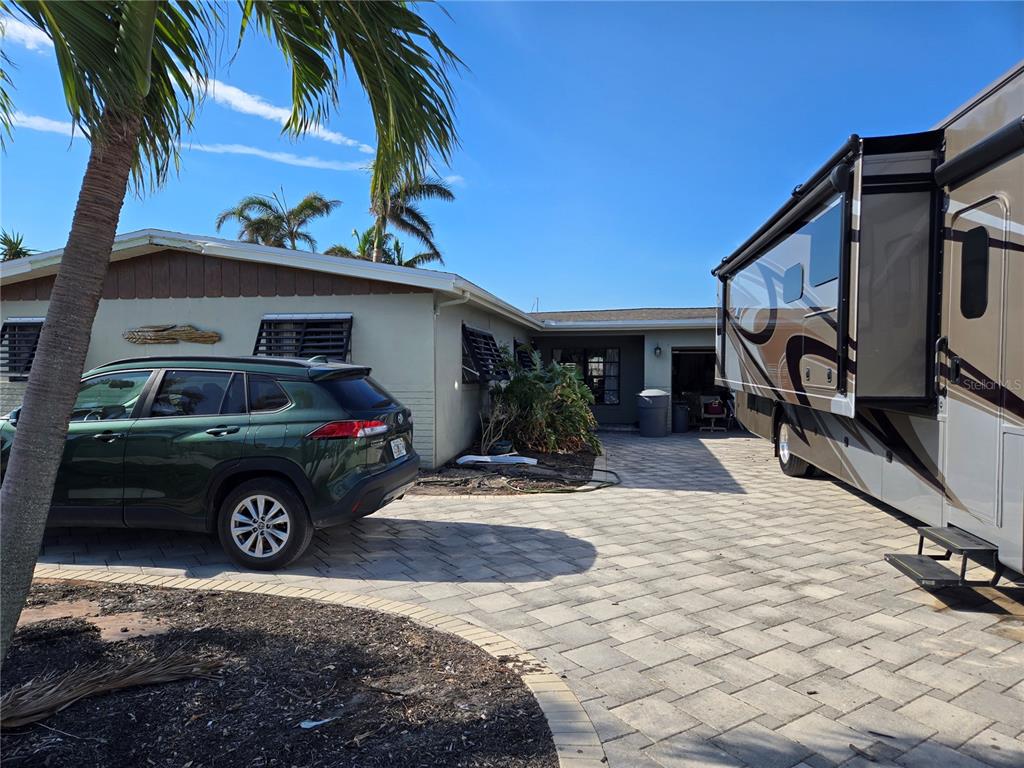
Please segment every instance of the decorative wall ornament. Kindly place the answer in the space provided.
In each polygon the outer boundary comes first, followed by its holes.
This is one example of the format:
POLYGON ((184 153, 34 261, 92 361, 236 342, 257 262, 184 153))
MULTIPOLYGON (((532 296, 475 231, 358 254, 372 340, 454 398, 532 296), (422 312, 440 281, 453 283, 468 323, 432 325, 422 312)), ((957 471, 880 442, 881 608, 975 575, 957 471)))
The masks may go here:
POLYGON ((204 344, 213 344, 221 340, 221 334, 214 331, 208 331, 200 330, 190 325, 167 324, 169 325, 151 325, 125 330, 122 335, 125 340, 134 344, 175 344, 179 341, 204 344))

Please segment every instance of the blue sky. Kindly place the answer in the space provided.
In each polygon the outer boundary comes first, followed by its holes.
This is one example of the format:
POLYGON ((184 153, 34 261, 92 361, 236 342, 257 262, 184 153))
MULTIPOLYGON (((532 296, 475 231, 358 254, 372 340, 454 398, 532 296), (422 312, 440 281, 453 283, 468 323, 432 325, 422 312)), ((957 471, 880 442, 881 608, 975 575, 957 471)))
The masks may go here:
MULTIPOLYGON (((699 4, 695 3, 450 3, 447 19, 435 8, 424 11, 469 68, 456 81, 461 148, 440 175, 453 177, 458 200, 429 208, 448 267, 524 309, 563 309, 714 304, 715 284, 708 270, 756 228, 849 134, 878 135, 926 130, 1024 56, 1024 3, 699 4)), ((347 87, 339 114, 317 135, 293 141, 281 136, 274 108, 288 103, 288 74, 272 47, 254 38, 216 76, 221 85, 202 111, 177 177, 144 198, 128 197, 119 231, 153 227, 213 235, 215 215, 247 194, 283 190, 289 201, 313 190, 344 201, 342 208, 312 229, 321 246, 350 241, 352 228, 368 226, 366 173, 358 169, 371 157, 372 123, 358 87, 347 87)), ((88 153, 85 143, 58 133, 67 120, 52 55, 43 41, 9 26, 3 49, 13 61, 14 101, 22 117, 0 166, 0 225, 25 234, 27 246, 42 250, 63 246, 88 153)))

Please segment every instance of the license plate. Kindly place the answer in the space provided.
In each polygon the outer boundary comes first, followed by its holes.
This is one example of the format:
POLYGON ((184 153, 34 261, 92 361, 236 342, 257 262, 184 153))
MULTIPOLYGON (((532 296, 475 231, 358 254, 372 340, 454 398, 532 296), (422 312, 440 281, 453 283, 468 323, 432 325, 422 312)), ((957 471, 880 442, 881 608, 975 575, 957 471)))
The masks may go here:
POLYGON ((391 441, 391 447, 394 458, 400 458, 406 455, 406 449, 404 439, 395 439, 391 441))

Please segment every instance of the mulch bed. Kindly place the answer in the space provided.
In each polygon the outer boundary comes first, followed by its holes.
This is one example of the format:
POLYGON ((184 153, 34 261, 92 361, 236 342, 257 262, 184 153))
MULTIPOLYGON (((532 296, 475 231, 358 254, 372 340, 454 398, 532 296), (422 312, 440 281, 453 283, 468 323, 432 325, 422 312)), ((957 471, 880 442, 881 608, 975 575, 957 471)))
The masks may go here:
MULTIPOLYGON (((580 486, 590 481, 596 456, 590 453, 552 454, 527 451, 520 451, 520 455, 538 459, 538 465, 531 467, 520 465, 493 465, 461 466, 452 461, 438 469, 422 470, 417 485, 408 492, 414 495, 509 495, 566 490, 580 486)), ((471 449, 470 454, 477 453, 471 449)))
POLYGON ((123 613, 127 640, 100 640, 100 629, 86 617, 46 619, 20 627, 3 669, 3 690, 48 671, 93 662, 127 661, 183 649, 192 654, 225 656, 230 660, 217 680, 197 679, 139 687, 84 699, 38 724, 4 732, 0 738, 3 766, 106 767, 263 768, 471 766, 503 768, 552 768, 558 764, 552 738, 541 709, 514 670, 471 644, 399 617, 298 599, 246 594, 154 589, 140 586, 54 582, 34 584, 28 604, 32 608, 94 600, 103 627, 118 624, 112 615, 123 613), (167 631, 133 633, 138 623, 163 626, 167 631), (302 729, 300 722, 337 718, 315 728, 302 729))

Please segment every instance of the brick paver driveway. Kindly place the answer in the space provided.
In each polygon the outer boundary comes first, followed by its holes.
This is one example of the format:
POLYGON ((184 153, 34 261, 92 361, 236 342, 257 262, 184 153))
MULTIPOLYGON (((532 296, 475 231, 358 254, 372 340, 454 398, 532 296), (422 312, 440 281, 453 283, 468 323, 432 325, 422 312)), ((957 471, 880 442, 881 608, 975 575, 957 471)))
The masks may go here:
MULTIPOLYGON (((286 573, 265 578, 417 602, 494 629, 532 651, 564 675, 593 718, 611 766, 679 766, 924 766, 931 768, 1024 765, 1024 618, 1018 587, 948 604, 914 586, 882 561, 882 552, 914 547, 916 540, 906 520, 826 479, 791 480, 780 473, 767 442, 745 437, 686 435, 654 440, 612 433, 604 436, 609 466, 622 474, 623 486, 585 494, 506 497, 410 497, 353 527, 318 536, 315 552, 286 573)), ((42 560, 222 577, 233 572, 207 537, 176 534, 72 531, 50 535, 42 560)))

